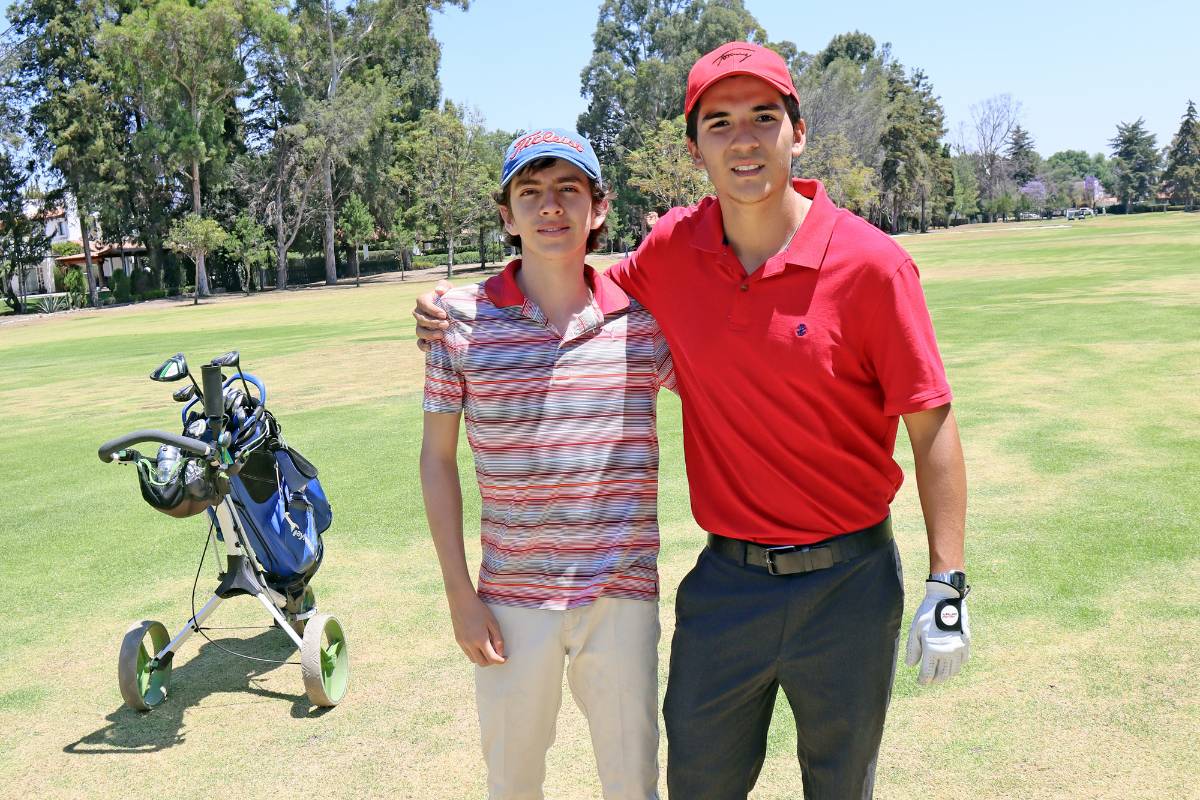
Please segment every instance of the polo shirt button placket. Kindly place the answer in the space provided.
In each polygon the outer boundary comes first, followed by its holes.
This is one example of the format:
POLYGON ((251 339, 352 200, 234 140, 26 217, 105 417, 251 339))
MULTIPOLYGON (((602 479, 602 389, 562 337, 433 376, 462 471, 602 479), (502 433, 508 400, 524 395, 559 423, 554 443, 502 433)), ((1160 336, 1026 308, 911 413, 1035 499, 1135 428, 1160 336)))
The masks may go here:
POLYGON ((743 278, 739 283, 735 293, 729 318, 730 327, 734 329, 742 329, 746 327, 748 318, 750 283, 749 278, 743 278))

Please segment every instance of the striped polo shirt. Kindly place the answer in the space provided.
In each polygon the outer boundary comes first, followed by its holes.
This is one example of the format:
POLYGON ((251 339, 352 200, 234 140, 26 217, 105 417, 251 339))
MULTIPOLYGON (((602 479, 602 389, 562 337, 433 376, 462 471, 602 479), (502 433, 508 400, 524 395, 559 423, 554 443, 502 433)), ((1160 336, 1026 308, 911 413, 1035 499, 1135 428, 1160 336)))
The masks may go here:
POLYGON ((588 604, 603 596, 653 600, 658 594, 657 470, 659 457, 655 425, 656 394, 660 387, 675 389, 674 369, 666 342, 651 314, 602 274, 584 267, 593 300, 560 334, 541 310, 519 290, 515 277, 521 262, 516 260, 484 283, 452 290, 437 301, 452 321, 445 338, 427 353, 424 408, 429 413, 464 413, 482 501, 481 539, 483 555, 477 591, 486 603, 562 610, 588 604))

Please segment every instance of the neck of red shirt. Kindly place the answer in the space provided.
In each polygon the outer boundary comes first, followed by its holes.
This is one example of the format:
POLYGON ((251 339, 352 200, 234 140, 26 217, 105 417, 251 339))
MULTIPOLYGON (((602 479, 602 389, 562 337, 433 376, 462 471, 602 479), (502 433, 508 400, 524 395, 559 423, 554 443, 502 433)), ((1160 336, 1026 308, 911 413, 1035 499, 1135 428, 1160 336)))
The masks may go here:
POLYGON ((758 202, 750 204, 734 202, 727 198, 719 198, 725 239, 748 273, 752 273, 770 258, 786 248, 802 223, 813 202, 800 194, 790 182, 785 189, 758 202))

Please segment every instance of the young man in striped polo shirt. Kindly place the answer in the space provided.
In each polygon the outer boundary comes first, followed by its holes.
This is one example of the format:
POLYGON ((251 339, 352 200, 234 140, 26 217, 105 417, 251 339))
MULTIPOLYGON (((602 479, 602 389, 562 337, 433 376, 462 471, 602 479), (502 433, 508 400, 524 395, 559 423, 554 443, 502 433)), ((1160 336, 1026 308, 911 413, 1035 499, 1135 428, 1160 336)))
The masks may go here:
POLYGON ((584 260, 603 230, 608 205, 597 159, 589 143, 574 131, 542 129, 516 139, 506 152, 497 204, 507 233, 523 255, 483 284, 452 290, 437 301, 452 322, 444 337, 427 354, 421 470, 426 509, 447 592, 456 640, 476 667, 476 695, 491 798, 539 798, 559 706, 564 660, 572 694, 588 721, 605 798, 657 799, 657 709, 658 575, 656 393, 660 387, 674 388, 673 366, 664 338, 650 313, 584 260), (459 420, 464 414, 482 500, 482 562, 475 587, 465 563, 461 493, 456 456, 459 420))

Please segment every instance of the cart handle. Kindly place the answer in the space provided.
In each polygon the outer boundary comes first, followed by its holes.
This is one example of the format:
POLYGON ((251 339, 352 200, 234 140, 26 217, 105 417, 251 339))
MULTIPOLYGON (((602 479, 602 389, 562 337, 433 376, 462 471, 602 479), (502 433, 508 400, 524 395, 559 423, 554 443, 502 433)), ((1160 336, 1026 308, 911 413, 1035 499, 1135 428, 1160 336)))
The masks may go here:
POLYGON ((137 443, 151 441, 174 446, 184 451, 207 458, 216 457, 216 449, 211 445, 197 439, 170 433, 165 431, 144 429, 136 431, 114 438, 100 446, 98 454, 101 461, 106 462, 119 460, 121 451, 137 443))

